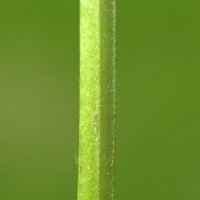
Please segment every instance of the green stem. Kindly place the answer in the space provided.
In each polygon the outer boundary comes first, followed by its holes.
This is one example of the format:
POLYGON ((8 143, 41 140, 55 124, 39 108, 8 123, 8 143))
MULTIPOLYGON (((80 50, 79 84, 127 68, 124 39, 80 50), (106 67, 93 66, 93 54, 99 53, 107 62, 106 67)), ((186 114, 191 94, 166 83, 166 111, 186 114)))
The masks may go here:
POLYGON ((80 0, 80 111, 79 144, 79 164, 78 187, 78 200, 113 200, 114 184, 114 157, 115 135, 115 123, 116 119, 115 114, 116 89, 115 66, 115 60, 116 54, 115 43, 116 39, 115 35, 116 13, 116 0, 80 0))

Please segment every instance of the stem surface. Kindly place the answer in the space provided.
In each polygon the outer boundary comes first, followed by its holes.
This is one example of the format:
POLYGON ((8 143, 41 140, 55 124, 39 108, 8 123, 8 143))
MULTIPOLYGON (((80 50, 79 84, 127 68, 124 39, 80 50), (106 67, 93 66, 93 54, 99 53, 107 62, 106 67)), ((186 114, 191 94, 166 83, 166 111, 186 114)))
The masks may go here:
POLYGON ((80 0, 80 102, 79 147, 79 163, 78 186, 78 200, 114 200, 114 160, 115 138, 115 123, 116 119, 115 114, 116 88, 116 80, 115 75, 116 71, 115 66, 116 50, 115 45, 116 39, 115 35, 116 13, 116 0, 80 0))

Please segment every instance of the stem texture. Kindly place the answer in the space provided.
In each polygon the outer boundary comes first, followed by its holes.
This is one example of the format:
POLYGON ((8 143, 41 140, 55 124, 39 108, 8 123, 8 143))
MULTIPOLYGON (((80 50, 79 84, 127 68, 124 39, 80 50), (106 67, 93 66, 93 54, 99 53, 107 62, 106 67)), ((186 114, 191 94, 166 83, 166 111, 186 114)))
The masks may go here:
POLYGON ((116 51, 115 45, 116 39, 115 33, 116 15, 116 0, 80 0, 80 116, 79 121, 79 164, 78 187, 78 200, 114 200, 114 162, 115 140, 115 123, 116 119, 115 115, 116 87, 116 79, 115 75, 116 71, 115 67, 116 51))

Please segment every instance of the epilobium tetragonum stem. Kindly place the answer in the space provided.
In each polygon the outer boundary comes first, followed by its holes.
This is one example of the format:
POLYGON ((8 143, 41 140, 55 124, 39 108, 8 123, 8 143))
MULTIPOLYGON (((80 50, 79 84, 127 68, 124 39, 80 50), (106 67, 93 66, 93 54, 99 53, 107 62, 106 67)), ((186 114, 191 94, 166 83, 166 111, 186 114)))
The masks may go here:
POLYGON ((113 200, 114 186, 114 162, 115 140, 115 123, 116 119, 115 115, 116 89, 116 79, 115 75, 116 71, 115 67, 116 49, 115 45, 116 41, 116 34, 115 30, 116 22, 116 0, 80 0, 80 114, 79 137, 79 164, 78 187, 78 200, 113 200))

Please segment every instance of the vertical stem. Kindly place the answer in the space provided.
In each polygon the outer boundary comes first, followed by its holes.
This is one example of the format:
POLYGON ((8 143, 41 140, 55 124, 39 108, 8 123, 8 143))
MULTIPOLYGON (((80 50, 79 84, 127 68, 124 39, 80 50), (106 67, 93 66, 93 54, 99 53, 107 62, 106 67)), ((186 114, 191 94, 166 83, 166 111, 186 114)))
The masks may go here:
POLYGON ((115 100, 116 93, 115 62, 116 52, 115 45, 116 38, 115 35, 116 13, 116 0, 80 0, 80 105, 79 150, 79 164, 78 187, 78 200, 113 200, 114 184, 114 156, 115 134, 115 100))

